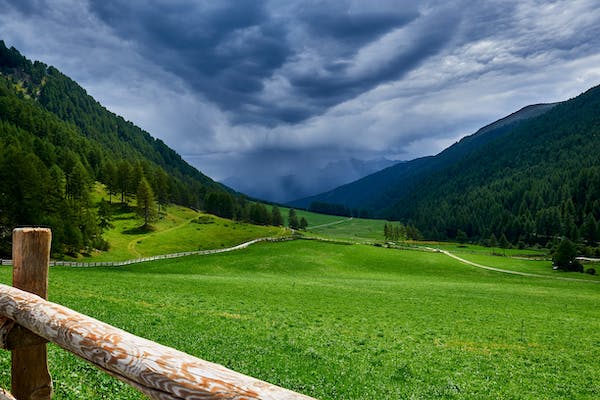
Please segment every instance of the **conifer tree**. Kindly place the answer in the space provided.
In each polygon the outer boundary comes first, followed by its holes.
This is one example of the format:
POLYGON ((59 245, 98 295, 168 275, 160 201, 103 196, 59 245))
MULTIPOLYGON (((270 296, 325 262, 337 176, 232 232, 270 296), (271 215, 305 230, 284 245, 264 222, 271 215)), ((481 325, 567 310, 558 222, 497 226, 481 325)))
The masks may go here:
POLYGON ((308 226, 308 223, 304 216, 302 217, 299 222, 299 228, 302 230, 306 230, 308 226))
POLYGON ((288 224, 291 229, 299 229, 300 225, 299 226, 299 221, 295 210, 293 208, 289 210, 288 217, 288 224))
POLYGON ((279 209, 277 206, 273 206, 271 214, 271 224, 275 226, 282 226, 284 223, 283 218, 279 209))
POLYGON ((148 227, 150 223, 156 219, 157 215, 157 211, 154 196, 154 194, 150 185, 145 177, 142 177, 138 186, 137 195, 137 209, 138 215, 144 218, 144 227, 148 227))

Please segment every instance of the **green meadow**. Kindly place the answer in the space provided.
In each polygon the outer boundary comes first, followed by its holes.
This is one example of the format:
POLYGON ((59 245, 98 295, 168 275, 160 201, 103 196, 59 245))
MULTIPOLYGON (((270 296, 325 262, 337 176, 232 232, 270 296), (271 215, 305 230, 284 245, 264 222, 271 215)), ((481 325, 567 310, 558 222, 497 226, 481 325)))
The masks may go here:
MULTIPOLYGON (((363 245, 346 245, 300 240, 290 242, 258 244, 237 252, 150 262, 118 268, 51 268, 49 299, 133 333, 270 382, 322 399, 499 399, 594 399, 600 397, 600 284, 516 276, 474 268, 439 253, 392 249, 363 245)), ((141 394, 61 350, 50 345, 50 362, 57 399, 142 399, 141 394)), ((10 371, 8 352, 1 352, 0 385, 8 388, 10 371)), ((506 257, 490 257, 484 261, 493 266, 505 266, 506 257)), ((10 283, 10 269, 2 267, 0 281, 10 283)))
POLYGON ((104 237, 111 245, 108 251, 93 253, 81 261, 118 261, 171 253, 231 247, 259 237, 275 237, 288 235, 289 231, 282 227, 260 226, 228 220, 180 206, 171 205, 163 209, 160 217, 157 221, 152 223, 152 229, 142 229, 143 221, 138 217, 132 207, 122 207, 114 205, 114 212, 111 222, 113 226, 104 233, 104 237))

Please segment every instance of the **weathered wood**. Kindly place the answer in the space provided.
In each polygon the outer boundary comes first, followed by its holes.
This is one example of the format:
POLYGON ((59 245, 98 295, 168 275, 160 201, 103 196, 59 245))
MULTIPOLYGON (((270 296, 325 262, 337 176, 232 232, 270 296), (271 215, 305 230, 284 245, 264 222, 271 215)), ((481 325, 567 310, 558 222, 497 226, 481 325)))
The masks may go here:
POLYGON ((37 335, 17 324, 13 321, 4 317, 0 317, 0 348, 7 350, 12 350, 17 348, 46 343, 49 341, 37 335))
MULTIPOLYGON (((47 297, 49 257, 50 253, 51 235, 50 229, 44 228, 18 228, 13 231, 13 286, 46 299, 47 297)), ((50 400, 52 393, 52 383, 47 361, 47 344, 35 344, 26 347, 20 346, 12 350, 11 375, 11 393, 19 400, 50 400)))
POLYGON ((0 389, 0 400, 16 400, 12 395, 12 394, 8 392, 3 389, 0 389))
POLYGON ((222 366, 196 358, 184 353, 133 335, 92 318, 78 313, 63 306, 52 303, 32 294, 4 285, 0 285, 0 315, 8 317, 24 327, 69 351, 87 360, 116 377, 132 385, 154 399, 168 400, 181 399, 236 399, 307 400, 311 398, 230 370, 222 366))

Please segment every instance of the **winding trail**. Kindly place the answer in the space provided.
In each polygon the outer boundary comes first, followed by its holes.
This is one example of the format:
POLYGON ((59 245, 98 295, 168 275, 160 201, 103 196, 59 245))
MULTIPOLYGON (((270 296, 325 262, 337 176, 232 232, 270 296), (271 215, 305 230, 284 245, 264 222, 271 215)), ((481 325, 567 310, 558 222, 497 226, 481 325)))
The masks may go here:
POLYGON ((557 277, 539 274, 530 273, 503 269, 487 266, 470 261, 462 258, 456 255, 445 250, 434 248, 426 247, 422 247, 431 251, 441 253, 458 261, 475 267, 492 271, 509 274, 529 277, 551 279, 556 280, 578 282, 594 283, 598 284, 600 281, 594 280, 590 280, 575 278, 561 277, 557 277))

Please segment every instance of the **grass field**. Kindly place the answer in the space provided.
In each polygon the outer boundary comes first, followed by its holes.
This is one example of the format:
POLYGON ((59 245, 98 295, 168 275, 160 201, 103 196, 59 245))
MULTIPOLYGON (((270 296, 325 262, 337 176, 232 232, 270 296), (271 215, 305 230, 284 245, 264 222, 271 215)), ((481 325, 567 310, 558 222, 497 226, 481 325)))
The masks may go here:
MULTIPOLYGON (((323 399, 427 399, 436 398, 461 399, 501 398, 508 399, 592 399, 600 397, 600 285, 505 275, 466 266, 442 254, 396 250, 360 245, 336 245, 307 240, 272 244, 260 244, 238 252, 145 263, 124 268, 52 269, 50 275, 50 299, 137 334, 242 372, 323 399)), ((141 395, 51 345, 50 358, 57 399, 141 399, 141 395)), ((7 388, 9 375, 8 354, 1 353, 0 383, 7 388)), ((0 279, 9 282, 9 269, 3 268, 0 279)), ((505 258, 492 256, 488 262, 505 258)))
POLYGON ((168 206, 163 212, 161 218, 152 224, 153 230, 140 230, 143 221, 137 217, 134 210, 128 209, 122 209, 116 205, 112 223, 115 226, 104 233, 104 237, 110 244, 109 251, 95 253, 90 255, 89 261, 117 261, 170 253, 229 247, 260 237, 271 237, 289 234, 286 229, 278 227, 269 227, 240 223, 203 213, 182 206, 168 206))
MULTIPOLYGON (((344 240, 355 242, 369 242, 382 241, 384 238, 384 224, 387 222, 383 220, 352 218, 322 214, 301 210, 297 210, 297 214, 299 218, 304 217, 308 222, 307 235, 331 239, 344 240)), ((290 209, 281 209, 287 220, 287 214, 290 209)))

